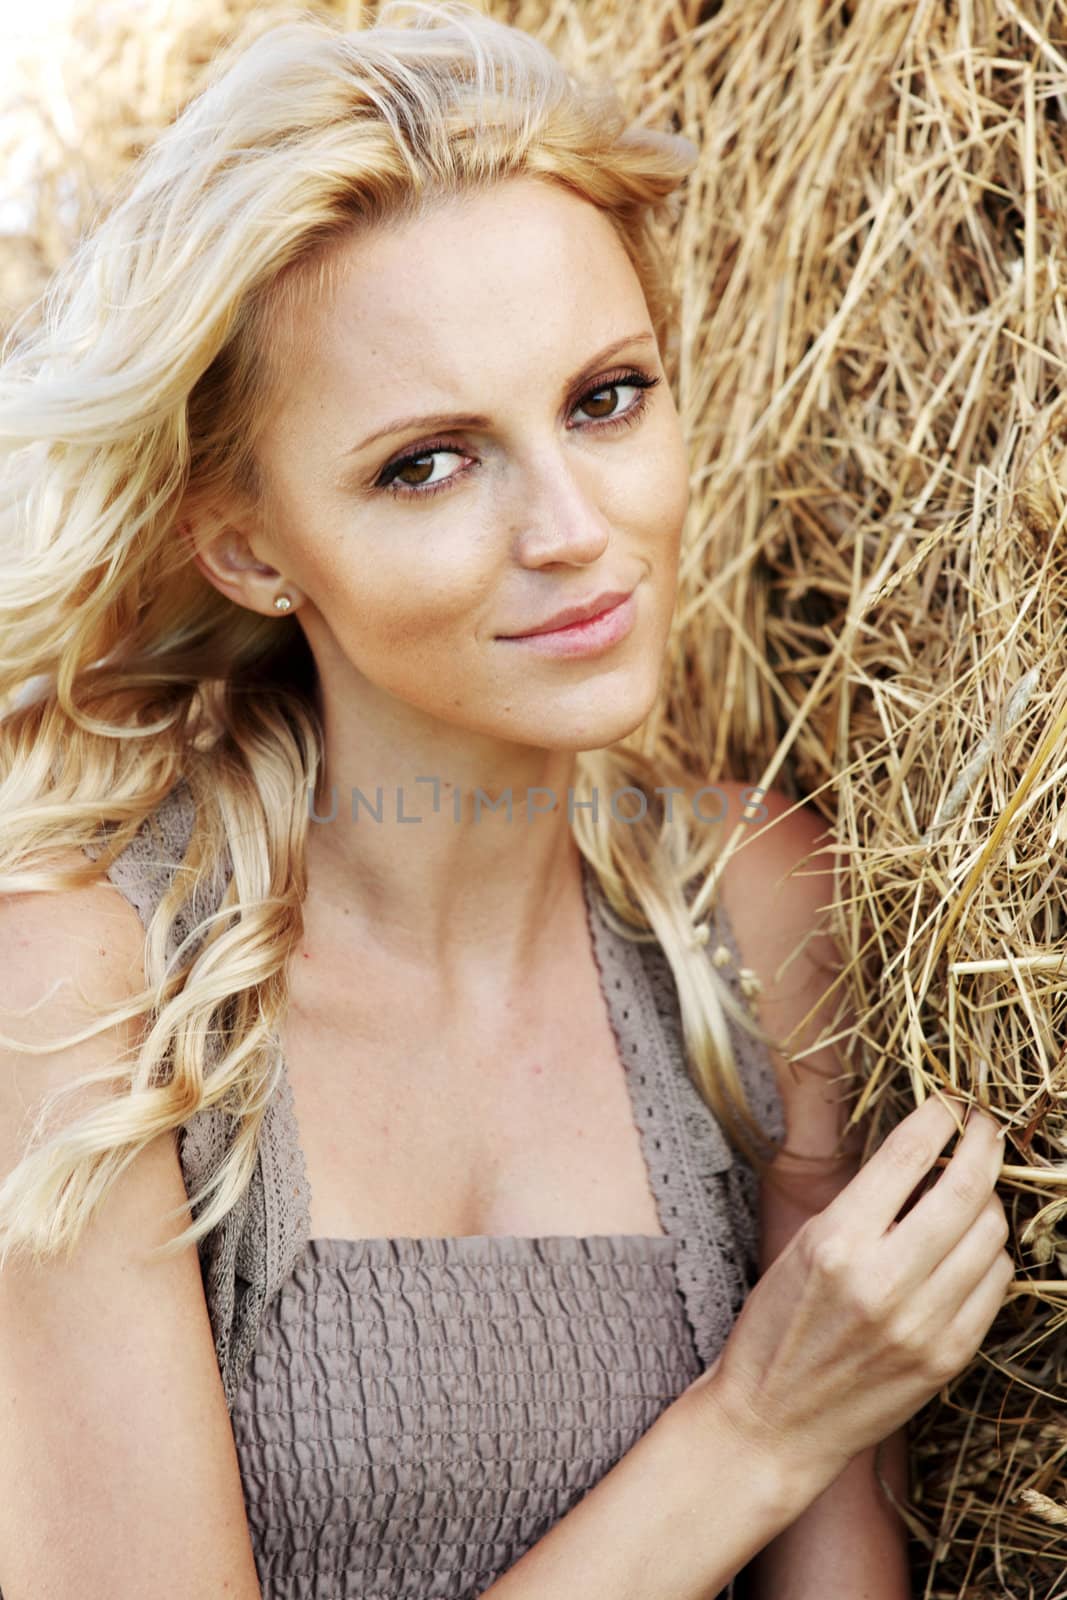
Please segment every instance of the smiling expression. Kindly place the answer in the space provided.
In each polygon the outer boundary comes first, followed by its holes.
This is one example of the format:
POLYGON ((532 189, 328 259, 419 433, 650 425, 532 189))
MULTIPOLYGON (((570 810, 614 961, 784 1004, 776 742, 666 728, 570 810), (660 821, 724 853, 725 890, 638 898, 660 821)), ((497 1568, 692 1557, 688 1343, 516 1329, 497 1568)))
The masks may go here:
POLYGON ((284 378, 258 453, 269 494, 270 522, 246 531, 254 554, 282 577, 234 579, 226 592, 269 613, 274 593, 289 591, 314 653, 327 709, 341 701, 363 724, 400 719, 409 729, 443 723, 508 743, 571 750, 603 746, 640 725, 655 701, 675 598, 680 540, 688 499, 688 464, 680 423, 662 367, 639 278, 608 220, 590 202, 549 183, 523 176, 440 204, 418 219, 361 231, 339 244, 331 290, 308 304, 279 369, 284 378), (608 591, 632 591, 633 621, 624 637, 591 655, 559 657, 500 636, 537 627, 560 610, 608 591))

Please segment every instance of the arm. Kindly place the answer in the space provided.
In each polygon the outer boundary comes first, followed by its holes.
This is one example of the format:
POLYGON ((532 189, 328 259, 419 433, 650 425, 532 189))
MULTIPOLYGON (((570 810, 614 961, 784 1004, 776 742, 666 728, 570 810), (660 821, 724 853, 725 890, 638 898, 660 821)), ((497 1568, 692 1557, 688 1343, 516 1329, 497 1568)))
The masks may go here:
MULTIPOLYGON (((761 1021, 775 1038, 800 1055, 823 1031, 840 1035, 850 1023, 834 996, 823 998, 841 966, 838 950, 823 926, 833 892, 833 855, 818 848, 827 831, 821 818, 804 807, 782 816, 794 804, 775 790, 764 799, 771 815, 723 870, 723 892, 744 958, 762 982, 761 1021)), ((812 1504, 753 1559, 738 1587, 747 1600, 910 1600, 906 1528, 879 1483, 879 1470, 898 1501, 907 1495, 907 1434, 903 1427, 880 1444, 857 1455, 812 1504)), ((842 1067, 833 1045, 826 1045, 791 1064, 779 1052, 771 1051, 784 1105, 789 1150, 818 1160, 801 1164, 782 1151, 768 1170, 775 1182, 762 1181, 760 1271, 764 1273, 802 1224, 824 1208, 858 1170, 864 1130, 855 1127, 843 1138, 848 1109, 841 1085, 842 1067)))
MULTIPOLYGON (((215 1355, 195 1245, 166 1261, 145 1263, 142 1255, 189 1223, 188 1209, 165 1225, 161 1215, 187 1200, 173 1132, 155 1138, 124 1171, 68 1260, 35 1267, 18 1253, 0 1269, 0 1578, 4 1599, 92 1600, 187 1600, 191 1595, 260 1600, 233 1436, 215 1355)), ((117 1002, 142 986, 143 932, 135 912, 111 885, 92 885, 83 889, 0 898, 0 999, 6 1007, 25 1008, 62 983, 34 1018, 0 1017, 0 1031, 30 1043, 70 1034, 91 1021, 76 987, 117 1002)), ((51 1054, 33 1056, 0 1046, 0 1179, 6 1178, 25 1150, 25 1132, 41 1095, 103 1064, 127 1039, 121 1028, 51 1054)), ((104 1085, 80 1091, 79 1111, 110 1090, 104 1085)))
MULTIPOLYGON (((898 1501, 907 1496, 907 1433, 903 1427, 874 1448, 861 1452, 799 1517, 754 1557, 738 1585, 742 1600, 912 1600, 907 1558, 906 1529, 880 1485, 879 1471, 898 1501)), ((806 1207, 794 1206, 764 1185, 761 1194, 761 1271, 767 1267, 811 1213, 806 1207)), ((834 1186, 834 1192, 844 1184, 844 1178, 834 1186)))
POLYGON ((501 1578, 484 1591, 485 1600, 571 1600, 578 1593, 586 1600, 713 1600, 753 1553, 796 1518, 822 1489, 806 1463, 773 1455, 759 1447, 718 1407, 713 1390, 689 1390, 676 1399, 611 1471, 501 1578))

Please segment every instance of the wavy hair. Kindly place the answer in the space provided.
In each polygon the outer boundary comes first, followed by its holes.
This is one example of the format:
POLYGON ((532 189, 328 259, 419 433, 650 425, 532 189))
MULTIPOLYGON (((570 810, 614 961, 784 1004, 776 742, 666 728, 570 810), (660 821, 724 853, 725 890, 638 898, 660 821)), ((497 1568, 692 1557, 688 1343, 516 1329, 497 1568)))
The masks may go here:
MULTIPOLYGON (((112 1091, 104 1105, 42 1139, 47 1101, 26 1151, 0 1187, 0 1261, 20 1249, 37 1261, 71 1251, 114 1181, 145 1144, 214 1105, 235 1119, 226 1160, 190 1200, 195 1222, 158 1250, 167 1255, 207 1235, 240 1197, 254 1170, 257 1134, 281 1072, 276 1031, 287 1001, 287 965, 301 937, 309 799, 321 786, 323 741, 312 656, 303 636, 228 600, 200 575, 182 529, 238 496, 263 493, 255 453, 274 379, 273 359, 329 271, 330 247, 356 227, 414 215, 439 199, 523 173, 568 187, 608 217, 639 276, 662 353, 669 356, 676 309, 665 239, 696 152, 690 140, 631 121, 609 84, 577 81, 537 39, 454 0, 434 5, 386 5, 372 27, 345 32, 306 12, 217 57, 197 94, 130 169, 110 209, 40 296, 40 326, 20 343, 9 334, 0 368, 0 430, 6 522, 0 590, 0 893, 73 889, 98 880, 180 778, 188 782, 197 812, 190 846, 145 932, 144 987, 78 1039, 127 1020, 138 1024, 137 1045, 59 1094, 104 1081, 112 1091), (208 886, 225 880, 225 891, 167 953, 178 919, 208 886), (85 867, 53 859, 81 846, 85 867)), ((634 737, 576 756, 575 797, 634 788, 644 815, 624 827, 578 803, 571 826, 621 932, 662 945, 675 977, 690 1073, 729 1137, 761 1171, 767 1135, 746 1104, 726 1017, 759 1030, 715 971, 690 916, 686 888, 709 864, 684 807, 665 805, 656 785, 690 783, 671 755, 648 759, 634 737)), ((4 1038, 11 1048, 44 1054, 75 1041, 28 1045, 4 1038)))

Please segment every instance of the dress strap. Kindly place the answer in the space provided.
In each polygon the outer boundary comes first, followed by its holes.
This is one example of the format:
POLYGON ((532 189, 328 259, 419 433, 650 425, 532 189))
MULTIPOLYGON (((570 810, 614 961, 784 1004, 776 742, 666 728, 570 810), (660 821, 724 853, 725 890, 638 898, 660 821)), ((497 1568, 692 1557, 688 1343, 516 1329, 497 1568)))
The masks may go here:
MULTIPOLYGON (((638 943, 617 932, 596 874, 583 859, 582 868, 593 948, 621 1058, 625 1067, 644 1155, 664 1231, 677 1240, 676 1272, 697 1350, 706 1367, 717 1357, 758 1271, 758 1180, 749 1163, 731 1145, 690 1075, 685 1050, 677 991, 668 959, 658 942, 638 943)), ((768 1054, 732 1019, 728 1020, 746 1095, 755 1114, 770 1137, 780 1136, 783 1126, 781 1104, 768 1054)), ((721 907, 713 918, 721 943, 737 948, 721 907)), ((739 973, 733 978, 712 969, 741 996, 739 973)))
MULTIPOLYGON (((232 1407, 243 1372, 252 1352, 266 1305, 289 1275, 310 1231, 309 1194, 288 1133, 293 1121, 289 1087, 283 1076, 267 1103, 251 1179, 240 1199, 197 1247, 218 1362, 228 1405, 232 1407)), ((145 927, 182 867, 196 821, 196 807, 187 782, 182 778, 107 870, 106 876, 136 908, 145 927)), ((213 1105, 193 1114, 178 1132, 178 1150, 187 1196, 194 1196, 214 1177, 231 1146, 237 1120, 213 1105)), ((218 909, 233 869, 227 851, 222 873, 214 882, 191 893, 177 915, 166 945, 168 959, 202 918, 218 909)), ((194 1220, 210 1201, 210 1195, 190 1207, 194 1220)), ((96 860, 104 842, 85 847, 96 860)), ((216 1060, 218 1047, 209 1044, 209 1062, 216 1060)))
MULTIPOLYGON (((182 864, 191 838, 195 817, 195 805, 186 780, 180 779, 153 813, 146 817, 131 840, 106 869, 106 877, 135 908, 146 928, 158 905, 183 869, 182 864)), ((204 896, 202 892, 182 908, 172 927, 166 952, 168 960, 204 912, 204 896)), ((85 853, 95 860, 103 853, 117 825, 105 822, 100 828, 94 841, 84 846, 85 853)), ((215 885, 216 892, 208 894, 209 909, 215 909, 224 887, 215 885)))

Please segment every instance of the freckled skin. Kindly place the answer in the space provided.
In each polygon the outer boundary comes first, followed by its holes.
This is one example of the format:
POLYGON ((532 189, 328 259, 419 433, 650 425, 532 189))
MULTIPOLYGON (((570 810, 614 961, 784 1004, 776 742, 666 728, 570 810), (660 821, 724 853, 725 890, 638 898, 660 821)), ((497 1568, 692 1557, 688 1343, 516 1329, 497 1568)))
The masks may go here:
MULTIPOLYGON (((281 588, 297 597, 292 625, 303 628, 318 664, 329 769, 345 777, 345 753, 357 751, 362 771, 394 771, 398 748, 418 751, 419 770, 446 773, 448 744, 461 735, 489 763, 499 752, 518 783, 516 756, 527 750, 532 783, 540 783, 535 754, 602 747, 634 730, 654 706, 675 598, 679 548, 689 489, 685 439, 655 345, 632 343, 605 362, 602 373, 637 368, 661 379, 633 427, 596 428, 606 400, 587 401, 597 375, 575 395, 564 392, 573 374, 614 339, 652 329, 639 279, 608 221, 593 205, 551 183, 521 177, 478 195, 448 200, 415 222, 365 232, 337 245, 341 270, 332 290, 307 305, 270 424, 257 448, 271 488, 272 522, 237 522, 256 560, 238 572, 215 558, 202 567, 226 592, 268 614, 281 588), (637 582, 638 617, 629 639, 577 669, 496 639, 542 620, 567 599, 637 582), (390 436, 354 458, 344 454, 376 427, 407 412, 474 411, 493 419, 492 429, 458 429, 434 457, 434 476, 454 480, 437 495, 394 497, 372 483, 387 465, 441 433, 432 429, 390 436)), ((640 396, 620 391, 619 411, 640 396)))

